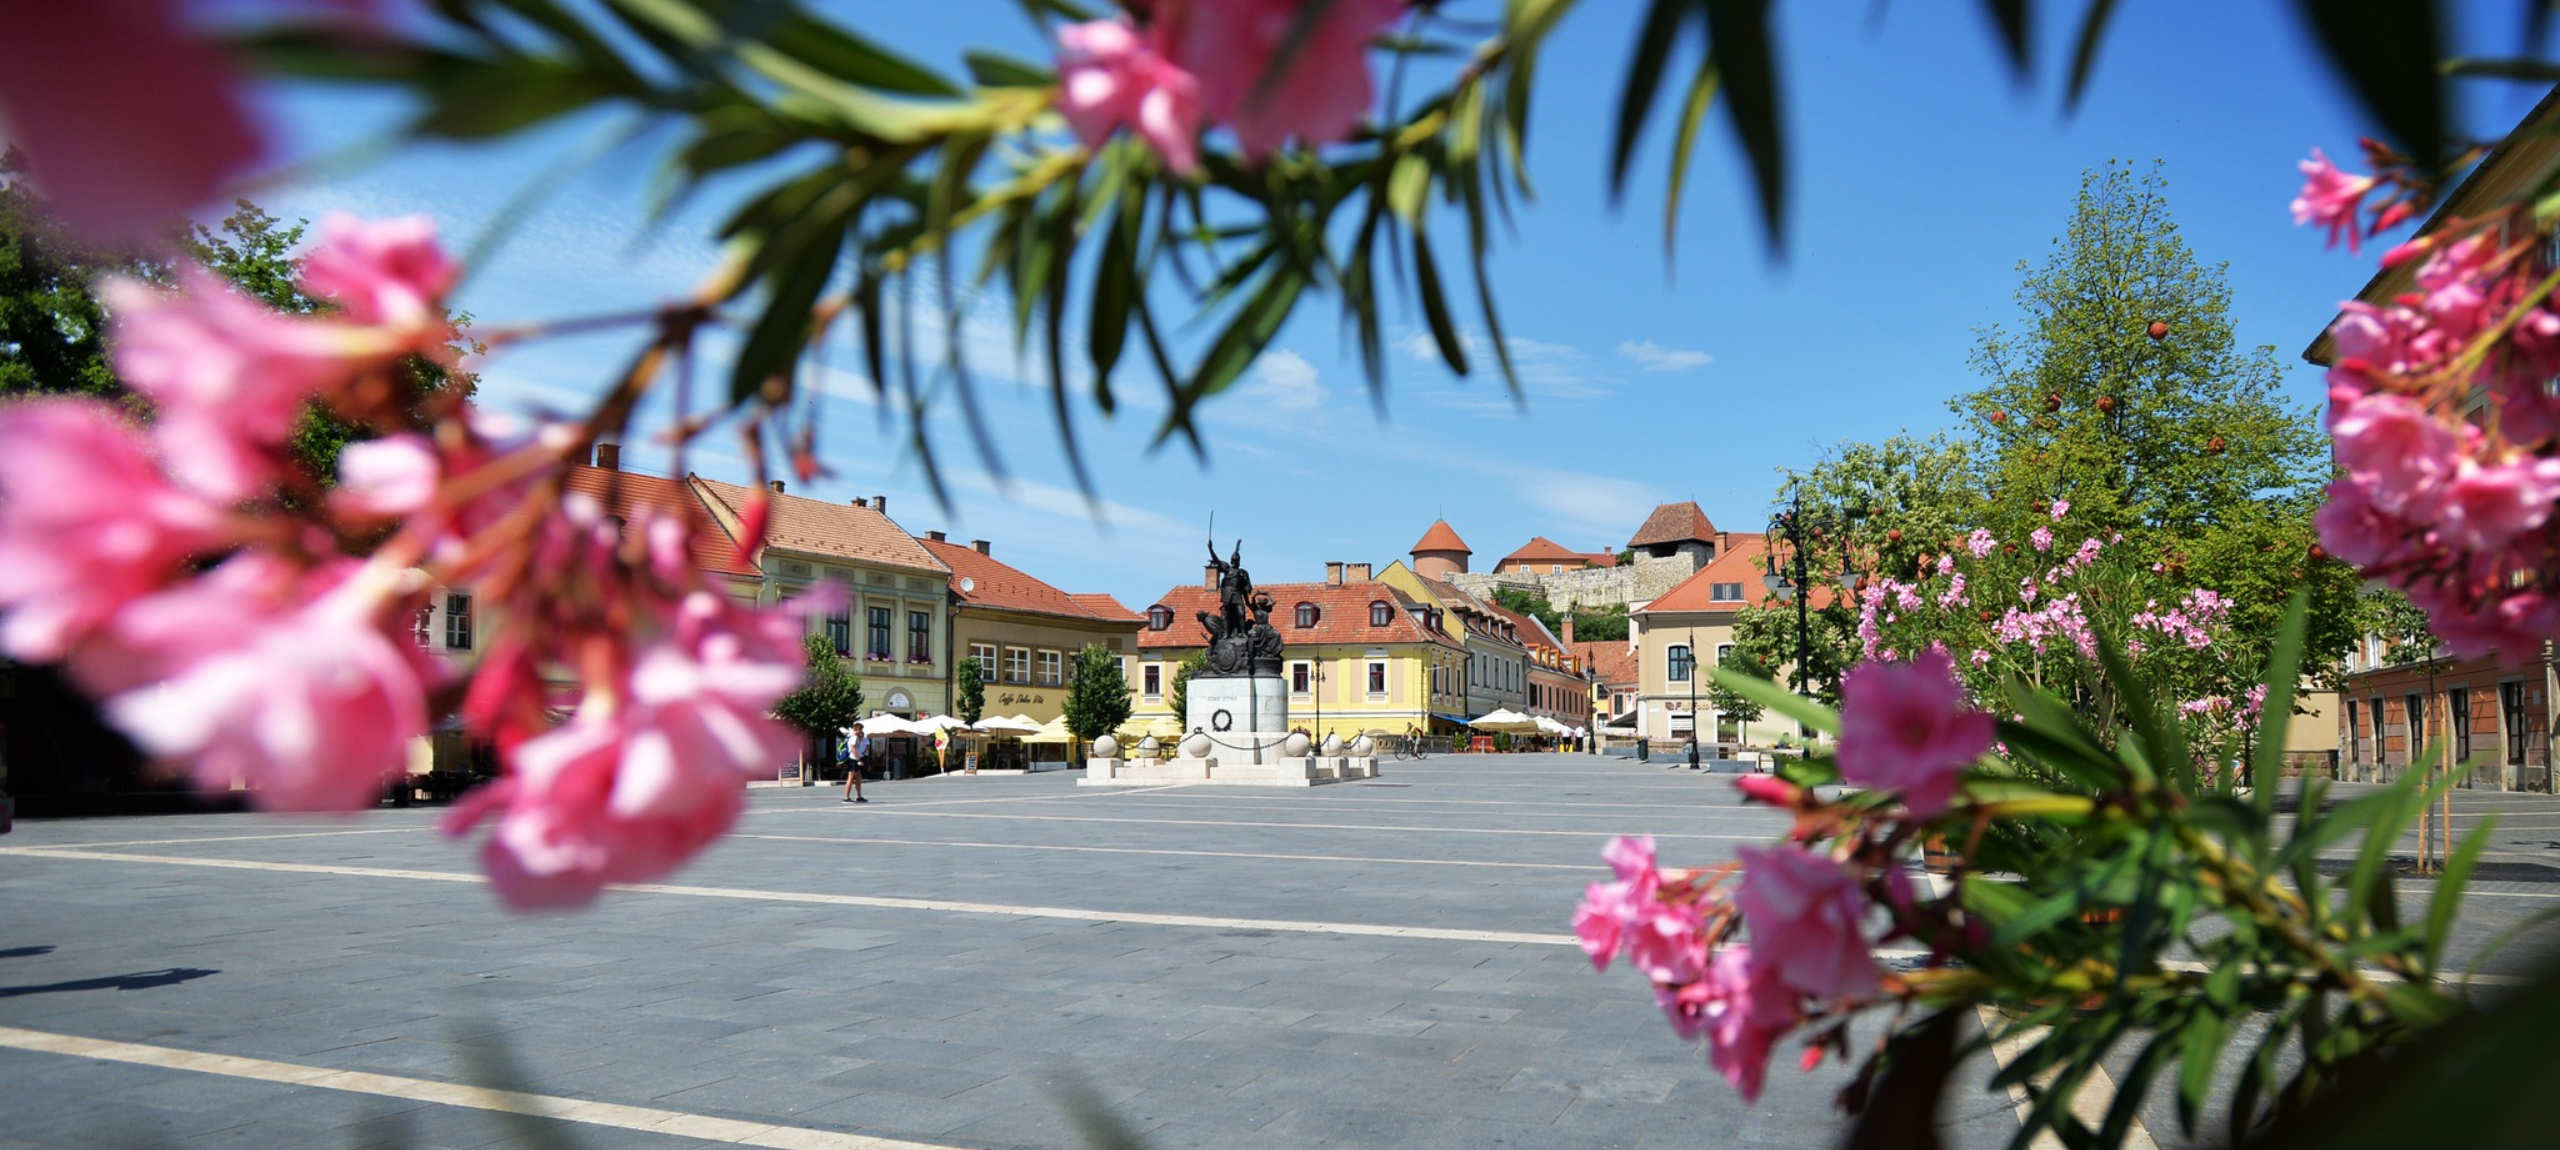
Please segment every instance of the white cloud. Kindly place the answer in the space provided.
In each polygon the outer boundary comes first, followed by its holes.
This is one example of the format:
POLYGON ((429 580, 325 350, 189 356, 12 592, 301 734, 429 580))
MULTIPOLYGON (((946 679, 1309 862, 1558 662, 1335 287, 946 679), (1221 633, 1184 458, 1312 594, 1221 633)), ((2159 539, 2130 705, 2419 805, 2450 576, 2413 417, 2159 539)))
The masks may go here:
MULTIPOLYGON (((1514 336, 1506 340, 1516 375, 1530 404, 1596 399, 1610 394, 1620 382, 1605 373, 1592 355, 1579 347, 1514 336)), ((1466 382, 1488 384, 1484 389, 1433 393, 1430 398, 1437 406, 1460 410, 1514 413, 1519 407, 1503 384, 1501 368, 1489 338, 1469 327, 1458 334, 1472 371, 1466 382)), ((1417 331, 1393 341, 1417 362, 1440 363, 1439 347, 1430 333, 1417 331)))
POLYGON ((1320 408, 1329 395, 1329 390, 1320 383, 1318 369, 1303 356, 1285 349, 1266 350, 1256 361, 1245 393, 1261 403, 1280 410, 1304 412, 1320 408))
POLYGON ((1662 346, 1649 339, 1640 341, 1622 341, 1616 349, 1617 354, 1641 364, 1647 371, 1681 370, 1703 366, 1713 362, 1713 356, 1703 351, 1662 346))

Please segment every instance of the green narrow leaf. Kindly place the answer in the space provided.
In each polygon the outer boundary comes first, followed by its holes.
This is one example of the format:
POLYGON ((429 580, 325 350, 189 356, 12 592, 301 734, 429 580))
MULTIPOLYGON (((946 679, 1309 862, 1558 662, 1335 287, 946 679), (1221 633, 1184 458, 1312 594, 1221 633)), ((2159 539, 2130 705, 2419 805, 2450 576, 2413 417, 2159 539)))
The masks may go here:
POLYGON ((2366 112, 2404 152, 2429 169, 2445 160, 2445 103, 2438 63, 2442 56, 2441 18, 2436 0, 2396 0, 2390 3, 2341 3, 2330 0, 2295 0, 2295 9, 2318 38, 2332 66, 2356 93, 2366 112))
POLYGON ((1626 177, 1636 143, 1649 116, 1667 58, 1677 38, 1682 20, 1694 11, 1694 0, 1651 0, 1621 94, 1612 153, 1610 189, 1613 202, 1623 196, 1626 177))
POLYGON ((1130 312, 1136 288, 1136 259, 1142 221, 1132 214, 1144 211, 1143 189, 1134 197, 1124 197, 1101 248, 1088 313, 1088 355, 1095 372, 1096 400, 1107 416, 1114 407, 1109 381, 1121 355, 1130 321, 1130 312))
POLYGON ((732 405, 741 405, 765 395, 766 381, 778 378, 784 383, 784 394, 772 397, 777 408, 788 399, 790 379, 787 369, 808 337, 811 309, 831 277, 846 235, 846 221, 840 218, 808 244, 793 252, 775 274, 767 303, 740 350, 734 366, 729 395, 732 405))
POLYGON ((1441 356, 1454 373, 1462 377, 1468 374, 1469 368, 1461 336, 1453 322, 1443 290, 1427 235, 1421 227, 1413 229, 1412 251, 1416 263, 1417 289, 1429 327, 1441 356))
POLYGON ((2497 814, 2491 814, 2460 843, 2452 857, 2447 860, 2441 877, 2431 897, 2425 924, 2425 959, 2428 971, 2439 969, 2445 944, 2461 904, 2463 893, 2481 854, 2499 820, 2497 814))
MULTIPOLYGON (((762 31, 760 38, 791 58, 838 79, 880 91, 935 97, 960 97, 961 90, 934 72, 850 31, 846 26, 788 7, 762 31)), ((739 25, 738 15, 748 8, 769 7, 760 0, 695 0, 722 16, 732 29, 739 25)))
POLYGON ((1787 172, 1777 78, 1777 58, 1771 47, 1768 23, 1769 0, 1705 0, 1711 48, 1726 97, 1724 102, 1753 173, 1768 241, 1773 253, 1784 253, 1786 236, 1787 172))
POLYGON ((2300 658, 2307 627, 2309 605, 2307 590, 2298 590, 2289 601, 2272 649, 2250 777, 2259 811, 2272 815, 2275 790, 2280 786, 2287 738, 2300 674, 2300 658))
POLYGON ((965 53, 963 58, 975 83, 986 88, 1045 88, 1057 82, 1055 74, 1046 69, 990 51, 974 50, 965 53))
POLYGON ((1077 242, 1076 226, 1080 217, 1079 186, 1071 181, 1063 184, 1050 225, 1049 245, 1054 248, 1044 295, 1045 329, 1044 349, 1052 402, 1052 409, 1069 471, 1088 503, 1099 502, 1074 429, 1065 378, 1063 328, 1071 278, 1071 264, 1077 242))
POLYGON ((1230 387, 1276 335, 1307 283, 1300 271, 1287 261, 1272 261, 1259 286, 1214 342, 1190 381, 1172 391, 1170 409, 1154 440, 1159 444, 1178 431, 1198 443, 1192 413, 1199 402, 1230 387))
POLYGON ((2066 92, 2065 111, 2076 109, 2084 94, 2095 65, 2098 49, 2104 36, 2105 27, 2115 8, 2116 0, 2091 0, 2085 12, 2075 47, 2073 63, 2066 92))
MULTIPOLYGON (((2411 771, 2396 779, 2384 793, 2389 796, 2389 804, 2363 829, 2365 837, 2349 875, 2348 888, 2348 906, 2374 910, 2372 895, 2398 839, 2414 819, 2423 797, 2415 786, 2418 775, 2411 771)), ((2383 915, 2397 917, 2387 903, 2381 909, 2383 915)))
POLYGON ((1411 223, 1419 223, 1423 204, 1431 181, 1431 165, 1421 154, 1409 153, 1396 160, 1387 187, 1387 206, 1399 217, 1411 223))
POLYGON ((1715 60, 1712 55, 1702 61, 1693 76, 1674 143, 1674 150, 1664 214, 1665 259, 1669 262, 1675 244, 1679 212, 1695 143, 1706 113, 1712 104, 1719 80, 1715 60))
POLYGON ((2447 61, 2441 66, 2445 75, 2453 77, 2499 79, 2545 84, 2560 82, 2560 65, 2532 58, 2493 58, 2459 57, 2447 61))
POLYGON ((2028 0, 1984 0, 1984 7, 1998 29, 2013 72, 2020 79, 2026 78, 2031 70, 2032 41, 2028 0))

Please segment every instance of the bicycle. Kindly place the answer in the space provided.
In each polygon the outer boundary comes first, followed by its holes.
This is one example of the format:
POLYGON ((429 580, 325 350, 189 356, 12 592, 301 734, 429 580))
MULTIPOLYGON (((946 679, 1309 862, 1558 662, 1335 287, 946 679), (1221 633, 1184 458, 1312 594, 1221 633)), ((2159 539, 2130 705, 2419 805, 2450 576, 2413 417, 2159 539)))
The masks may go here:
POLYGON ((1396 741, 1394 749, 1394 757, 1398 760, 1410 759, 1421 760, 1427 757, 1422 738, 1419 734, 1409 731, 1403 737, 1396 741))

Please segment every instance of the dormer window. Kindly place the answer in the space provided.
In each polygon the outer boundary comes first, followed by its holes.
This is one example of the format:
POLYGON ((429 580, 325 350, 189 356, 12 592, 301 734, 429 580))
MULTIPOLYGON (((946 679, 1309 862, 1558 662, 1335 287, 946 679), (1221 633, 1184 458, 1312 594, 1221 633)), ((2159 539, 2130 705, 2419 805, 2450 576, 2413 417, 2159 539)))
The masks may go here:
POLYGON ((1169 630, 1173 621, 1173 611, 1162 603, 1151 607, 1148 612, 1148 623, 1151 630, 1160 631, 1169 630))
POLYGON ((1393 615, 1393 607, 1383 599, 1372 603, 1370 615, 1372 627, 1386 627, 1392 625, 1393 615))
POLYGON ((1296 605, 1294 621, 1297 628, 1304 629, 1315 627, 1320 617, 1320 609, 1311 602, 1302 602, 1296 605))

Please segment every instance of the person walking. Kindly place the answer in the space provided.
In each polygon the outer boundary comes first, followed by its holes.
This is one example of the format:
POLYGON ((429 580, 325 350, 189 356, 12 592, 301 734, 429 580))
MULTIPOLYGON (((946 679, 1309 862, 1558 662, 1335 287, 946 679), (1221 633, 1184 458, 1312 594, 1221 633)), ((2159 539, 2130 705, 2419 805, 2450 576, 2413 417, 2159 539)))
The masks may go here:
POLYGON ((848 803, 867 803, 867 798, 862 796, 864 763, 868 756, 869 742, 867 732, 862 732, 857 735, 845 765, 847 769, 847 781, 846 794, 842 801, 848 803))

